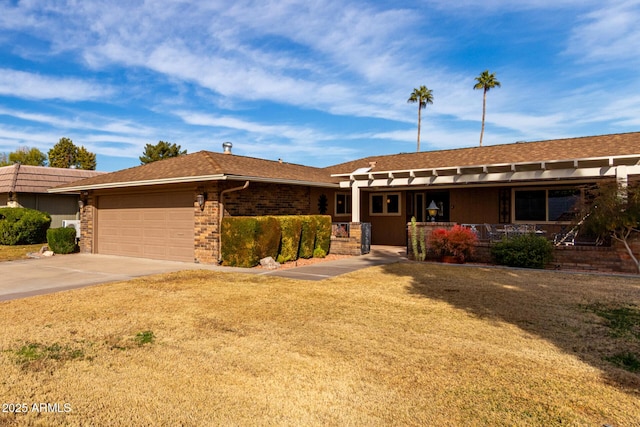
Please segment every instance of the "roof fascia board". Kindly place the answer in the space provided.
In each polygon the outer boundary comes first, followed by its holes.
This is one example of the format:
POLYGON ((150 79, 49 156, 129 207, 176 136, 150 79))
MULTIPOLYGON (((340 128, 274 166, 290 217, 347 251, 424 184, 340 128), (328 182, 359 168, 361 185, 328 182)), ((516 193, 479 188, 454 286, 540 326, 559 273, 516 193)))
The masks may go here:
POLYGON ((367 174, 351 172, 349 173, 331 174, 332 177, 356 179, 360 176, 390 175, 408 174, 411 176, 421 172, 435 175, 440 172, 451 171, 458 173, 461 171, 473 169, 480 169, 487 172, 489 168, 505 168, 514 171, 524 168, 536 167, 541 170, 546 170, 556 164, 568 163, 572 163, 574 168, 579 168, 581 163, 603 162, 603 166, 616 166, 616 160, 636 160, 636 164, 640 164, 640 155, 627 155, 595 157, 572 159, 565 159, 504 163, 496 163, 462 166, 449 166, 430 168, 418 168, 412 169, 390 170, 371 171, 367 174))
POLYGON ((80 191, 102 189, 107 189, 127 187, 146 186, 165 184, 186 183, 190 182, 211 181, 224 180, 228 178, 222 174, 217 174, 215 175, 197 176, 148 180, 130 181, 88 185, 82 185, 70 187, 48 189, 48 193, 58 193, 74 191, 80 191))
POLYGON ((106 189, 146 186, 165 184, 171 184, 195 182, 210 181, 232 180, 273 183, 283 184, 304 185, 328 188, 337 188, 339 183, 324 183, 309 181, 303 181, 284 179, 255 177, 251 176, 217 174, 212 175, 187 177, 147 180, 120 182, 68 187, 56 189, 49 189, 48 192, 53 193, 106 189))
POLYGON ((316 187, 331 188, 338 188, 340 183, 325 183, 313 181, 306 181, 286 179, 274 178, 268 178, 248 176, 238 175, 225 175, 225 179, 229 180, 240 181, 244 181, 248 180, 253 182, 275 183, 280 184, 303 185, 316 187))
MULTIPOLYGON (((589 178, 616 177, 616 166, 611 167, 605 166, 603 167, 568 169, 550 169, 527 171, 518 171, 512 172, 450 175, 442 175, 426 177, 383 179, 378 179, 357 181, 359 187, 385 187, 427 185, 460 185, 478 183, 536 181, 589 178)), ((628 175, 640 174, 640 166, 626 166, 628 175)), ((343 189, 349 187, 350 182, 344 182, 340 184, 343 189)))

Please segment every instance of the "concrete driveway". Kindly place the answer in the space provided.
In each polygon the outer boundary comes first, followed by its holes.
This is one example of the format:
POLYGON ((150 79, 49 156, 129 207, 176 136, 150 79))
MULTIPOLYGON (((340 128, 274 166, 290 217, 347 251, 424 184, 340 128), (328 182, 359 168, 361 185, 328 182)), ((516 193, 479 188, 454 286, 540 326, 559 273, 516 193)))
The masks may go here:
POLYGON ((128 280, 134 278, 148 275, 178 271, 201 269, 227 271, 240 271, 244 273, 251 273, 252 269, 238 269, 234 268, 203 265, 191 263, 91 254, 70 254, 37 259, 29 259, 4 262, 0 262, 0 301, 77 288, 97 284, 128 280))
POLYGON ((342 274, 372 266, 397 262, 405 259, 404 248, 379 246, 372 248, 371 253, 363 256, 324 262, 318 264, 290 269, 272 270, 239 268, 181 262, 156 260, 96 254, 81 254, 61 255, 45 258, 0 262, 0 301, 8 300, 78 288, 98 284, 129 280, 137 277, 186 270, 204 270, 278 276, 300 280, 322 280, 342 274))

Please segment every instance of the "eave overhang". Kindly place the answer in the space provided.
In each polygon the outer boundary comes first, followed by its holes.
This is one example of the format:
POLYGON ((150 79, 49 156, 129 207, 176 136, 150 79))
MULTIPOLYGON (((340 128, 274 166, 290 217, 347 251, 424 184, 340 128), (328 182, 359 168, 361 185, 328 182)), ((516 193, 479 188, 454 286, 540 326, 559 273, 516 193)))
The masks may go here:
POLYGON ((618 167, 624 167, 628 175, 635 175, 640 174, 640 155, 627 155, 591 158, 528 162, 490 164, 482 165, 439 167, 431 168, 373 171, 369 169, 360 169, 351 173, 333 174, 332 177, 348 179, 340 182, 341 188, 346 188, 356 185, 363 188, 370 187, 400 187, 445 185, 486 184, 504 182, 516 182, 613 177, 617 176, 618 167))
POLYGON ((116 182, 112 182, 97 184, 91 184, 49 189, 48 193, 63 193, 94 190, 122 188, 146 186, 189 183, 194 182, 221 181, 243 181, 260 182, 280 184, 286 184, 330 188, 339 188, 339 183, 326 183, 309 181, 249 176, 220 174, 212 175, 179 177, 159 179, 116 182))

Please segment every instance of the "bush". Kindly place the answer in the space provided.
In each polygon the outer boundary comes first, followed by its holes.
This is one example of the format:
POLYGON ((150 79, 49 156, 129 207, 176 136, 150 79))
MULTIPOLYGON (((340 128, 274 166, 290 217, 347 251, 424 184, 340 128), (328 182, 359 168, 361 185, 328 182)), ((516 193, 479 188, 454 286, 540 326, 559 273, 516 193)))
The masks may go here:
POLYGON ((232 266, 243 267, 253 267, 257 265, 260 259, 256 249, 259 226, 259 221, 253 217, 228 217, 223 219, 221 230, 221 241, 222 245, 221 252, 221 258, 224 264, 232 266))
MULTIPOLYGON (((330 216, 322 215, 316 215, 316 236, 315 249, 322 249, 325 255, 329 253, 330 249, 331 235, 332 231, 331 228, 332 220, 330 216)), ((315 253, 313 257, 316 257, 315 253)))
POLYGON ((453 256, 463 261, 473 255, 477 241, 477 237, 471 229, 456 224, 452 229, 448 230, 440 228, 433 230, 429 240, 429 244, 431 248, 436 254, 441 256, 446 255, 453 256))
POLYGON ((302 229, 302 220, 297 216, 279 216, 275 218, 280 222, 280 226, 282 231, 280 253, 278 257, 278 262, 283 263, 288 261, 297 260, 302 229))
POLYGON ((506 238, 491 247, 491 254, 494 260, 498 264, 514 267, 535 268, 542 268, 552 260, 553 246, 546 238, 533 235, 534 234, 527 234, 507 239, 506 238))
POLYGON ((51 218, 49 214, 32 209, 22 208, 0 208, 0 244, 5 245, 34 244, 43 243, 47 240, 46 236, 46 232, 51 222, 51 218))
POLYGON ((274 217, 263 216, 265 217, 257 217, 258 225, 256 232, 256 242, 255 249, 258 260, 268 257, 276 259, 280 245, 281 237, 281 229, 279 221, 274 217))
POLYGON ((313 257, 316 258, 325 258, 327 254, 326 253, 322 248, 318 247, 316 247, 313 252, 313 257))
POLYGON ((75 252, 77 247, 76 242, 76 230, 73 228, 51 228, 46 231, 47 242, 50 250, 57 254, 67 254, 75 252))
POLYGON ((302 223, 302 227, 299 251, 299 257, 306 259, 313 257, 315 246, 316 237, 317 231, 317 225, 316 216, 301 216, 302 223))

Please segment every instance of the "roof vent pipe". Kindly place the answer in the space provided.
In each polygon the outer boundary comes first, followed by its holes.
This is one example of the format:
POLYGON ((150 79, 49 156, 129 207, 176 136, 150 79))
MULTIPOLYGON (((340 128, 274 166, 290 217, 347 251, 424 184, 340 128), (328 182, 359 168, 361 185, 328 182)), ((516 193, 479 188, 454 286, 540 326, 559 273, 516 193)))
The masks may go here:
POLYGON ((233 144, 230 142, 223 142, 222 146, 223 148, 223 153, 226 154, 232 154, 232 148, 233 144))

